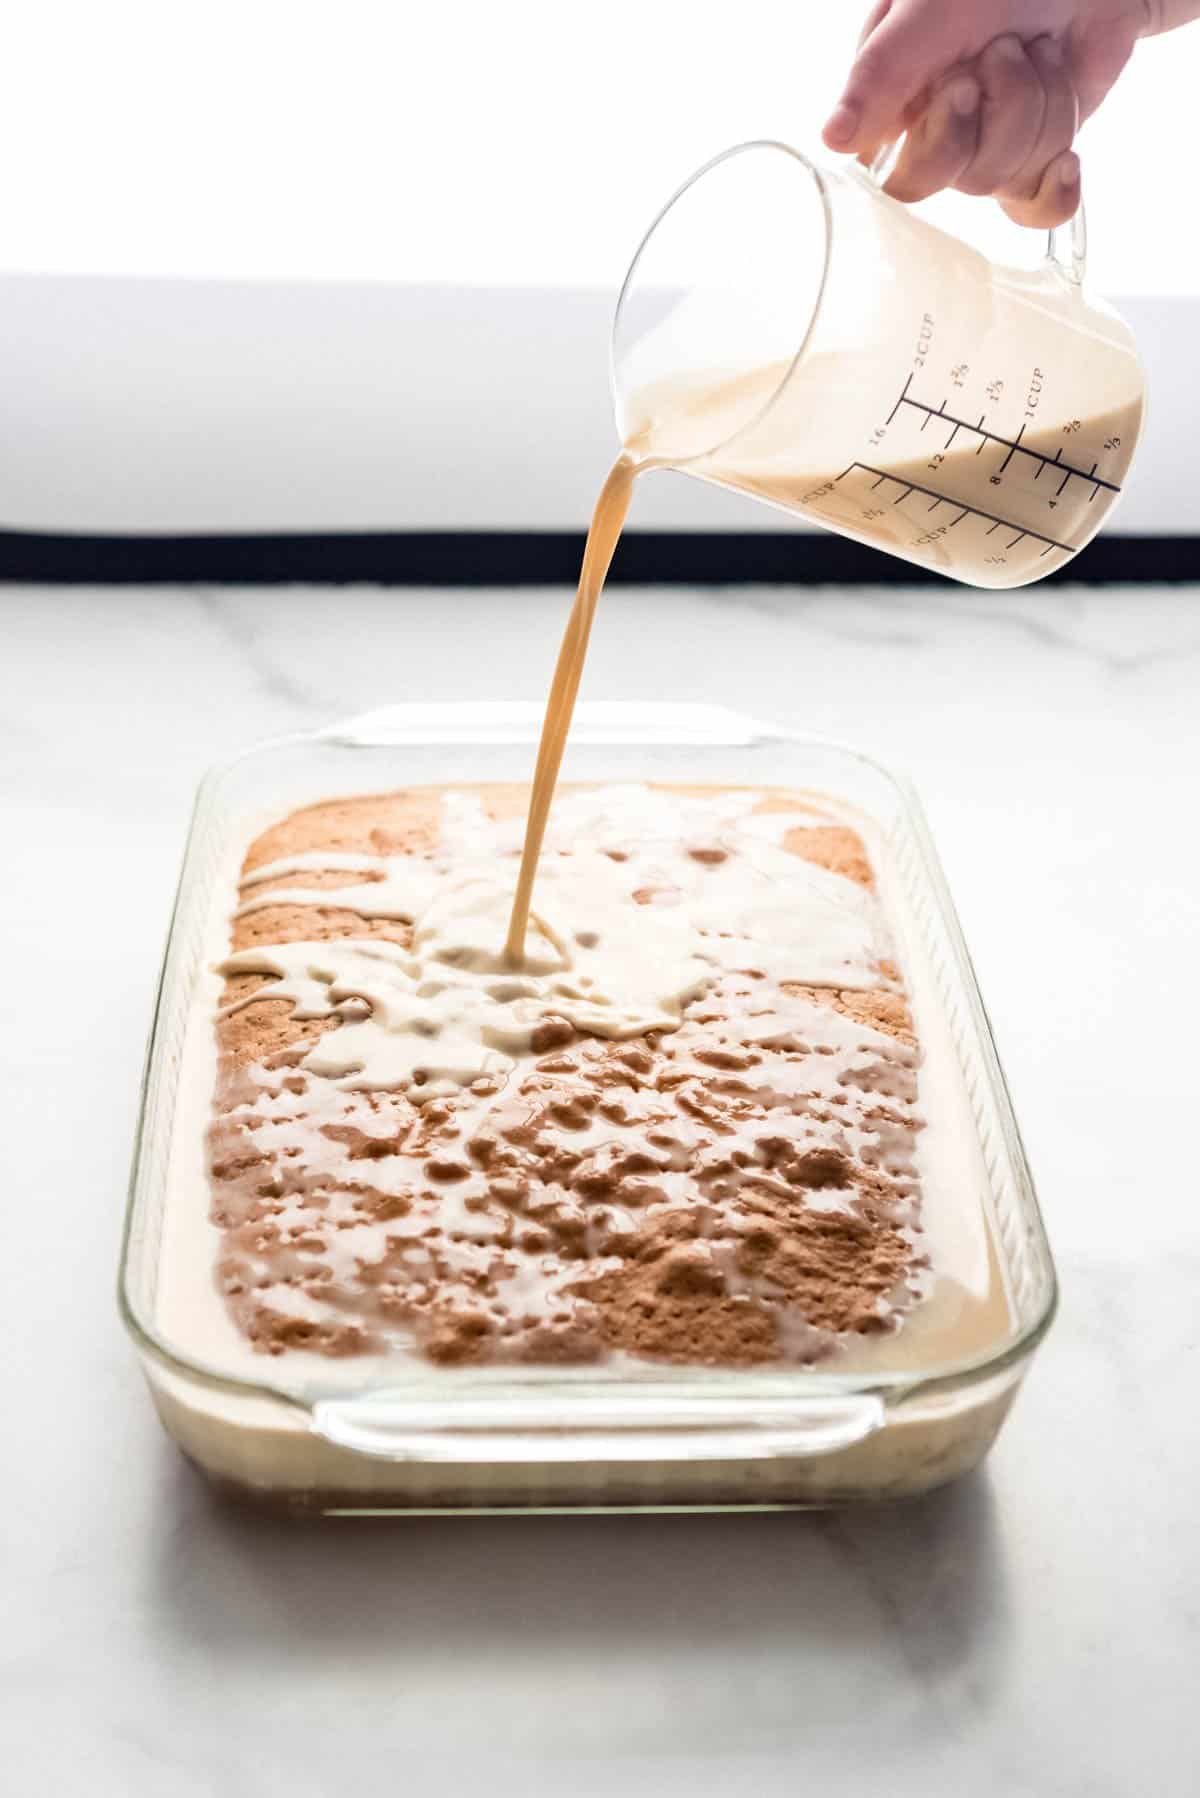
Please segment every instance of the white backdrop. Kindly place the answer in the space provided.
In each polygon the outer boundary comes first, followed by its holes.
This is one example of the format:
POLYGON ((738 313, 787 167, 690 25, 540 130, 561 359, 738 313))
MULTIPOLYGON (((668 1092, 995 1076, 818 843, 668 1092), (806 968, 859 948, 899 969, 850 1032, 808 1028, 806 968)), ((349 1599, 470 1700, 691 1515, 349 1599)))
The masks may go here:
MULTIPOLYGON (((427 527, 579 528, 613 440, 606 385, 608 311, 624 266, 648 215, 684 174, 725 142, 774 133, 811 147, 849 58, 864 9, 854 0, 739 0, 736 8, 676 0, 606 0, 603 14, 568 0, 411 5, 410 0, 105 0, 41 0, 9 10, 0 84, 0 525, 79 530, 239 530, 427 527)), ((1152 378, 1152 425, 1120 526, 1129 530, 1191 530, 1189 390, 1200 328, 1200 247, 1190 224, 1190 167, 1200 55, 1199 28, 1140 47, 1133 67, 1084 138, 1094 287, 1118 295, 1142 342, 1152 378)), ((643 526, 778 527, 779 515, 673 476, 646 483, 634 519, 643 526)), ((940 201, 937 215, 1000 256, 1034 261, 1039 249, 986 205, 940 201)))
MULTIPOLYGON (((727 143, 768 134, 811 149, 838 90, 869 0, 605 0, 595 7, 580 0, 335 0, 22 0, 6 9, 0 92, 0 270, 337 278, 610 288, 618 279, 651 210, 689 171, 727 143)), ((1083 140, 1096 283, 1101 292, 1200 292, 1200 250, 1190 225, 1200 27, 1146 44, 1083 140)), ((972 232, 995 248, 1011 230, 991 209, 962 202, 972 232)))

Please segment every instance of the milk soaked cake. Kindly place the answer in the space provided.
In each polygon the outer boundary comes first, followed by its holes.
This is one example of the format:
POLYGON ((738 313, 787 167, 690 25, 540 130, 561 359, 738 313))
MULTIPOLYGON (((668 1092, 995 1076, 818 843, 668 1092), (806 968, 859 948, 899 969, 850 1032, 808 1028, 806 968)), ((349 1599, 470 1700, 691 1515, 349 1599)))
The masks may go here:
POLYGON ((482 786, 340 799, 295 812, 256 838, 245 857, 218 1009, 215 1103, 207 1141, 215 1283, 237 1334, 255 1357, 415 1357, 437 1364, 883 1365, 1004 1332, 1003 1305, 969 1168, 956 1168, 945 1132, 928 1132, 924 1051, 864 836, 820 798, 767 790, 622 787, 560 790, 546 840, 523 966, 507 964, 502 949, 521 843, 524 790, 482 786))

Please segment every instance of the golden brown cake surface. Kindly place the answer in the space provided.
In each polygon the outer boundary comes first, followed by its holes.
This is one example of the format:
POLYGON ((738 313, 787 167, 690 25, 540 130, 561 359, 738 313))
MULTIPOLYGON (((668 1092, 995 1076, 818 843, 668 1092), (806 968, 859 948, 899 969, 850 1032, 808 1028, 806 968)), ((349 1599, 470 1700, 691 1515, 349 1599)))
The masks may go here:
MULTIPOLYGON (((611 824, 592 808, 588 842, 636 909, 693 907, 695 947, 721 955, 673 1024, 632 1036, 598 1036, 561 1016, 542 1016, 511 1061, 426 1098, 417 1085, 386 1087, 307 1066, 311 1052, 385 1002, 365 986, 310 1017, 270 971, 227 971, 210 1150, 213 1220, 222 1232, 217 1278, 236 1326, 265 1354, 300 1349, 336 1356, 410 1350, 443 1364, 597 1362, 618 1351, 653 1360, 712 1365, 807 1362, 834 1354, 845 1341, 894 1329, 920 1293, 923 1267, 914 1156, 917 1058, 909 1011, 876 901, 871 863, 858 833, 801 795, 736 795, 679 793, 680 840, 645 848, 615 800, 611 824), (747 861, 747 891, 786 902, 790 868, 803 903, 860 910, 875 948, 849 981, 781 977, 779 964, 756 965, 753 936, 721 931, 705 893, 739 892, 738 857, 747 861), (778 816, 776 841, 760 834, 778 816)), ((230 949, 251 954, 285 944, 385 944, 400 977, 415 934, 411 920, 372 914, 368 891, 396 870, 448 867, 441 792, 419 789, 315 804, 264 831, 245 856, 243 879, 277 863, 291 864, 242 888, 256 906, 233 919, 230 949), (337 900, 353 887, 359 908, 337 900), (299 899, 294 858, 304 861, 299 899)), ((520 790, 462 789, 495 834, 496 856, 505 867, 519 842, 520 790)), ((563 833, 548 854, 573 856, 570 789, 563 790, 563 833)))

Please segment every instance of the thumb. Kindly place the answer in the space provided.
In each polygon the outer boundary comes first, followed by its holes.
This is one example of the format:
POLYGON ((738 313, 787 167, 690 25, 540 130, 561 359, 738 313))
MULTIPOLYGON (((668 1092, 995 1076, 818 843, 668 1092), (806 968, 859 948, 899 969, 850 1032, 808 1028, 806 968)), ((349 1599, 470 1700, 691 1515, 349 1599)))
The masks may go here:
POLYGON ((893 4, 876 7, 841 97, 824 128, 823 139, 829 148, 843 152, 864 151, 898 139, 904 131, 905 113, 930 82, 959 60, 964 47, 962 28, 954 22, 955 8, 930 0, 896 0, 893 4))

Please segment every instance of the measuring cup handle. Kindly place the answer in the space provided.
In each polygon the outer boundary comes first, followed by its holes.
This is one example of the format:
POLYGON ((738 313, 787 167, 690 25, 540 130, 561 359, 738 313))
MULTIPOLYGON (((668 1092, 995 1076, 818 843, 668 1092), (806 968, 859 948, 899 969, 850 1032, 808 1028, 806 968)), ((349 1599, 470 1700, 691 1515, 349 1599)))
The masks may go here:
POLYGON ((1049 230, 1047 240, 1047 257, 1072 284, 1081 285, 1085 277, 1087 260, 1087 228, 1085 207, 1082 199, 1072 219, 1064 225, 1049 230))

